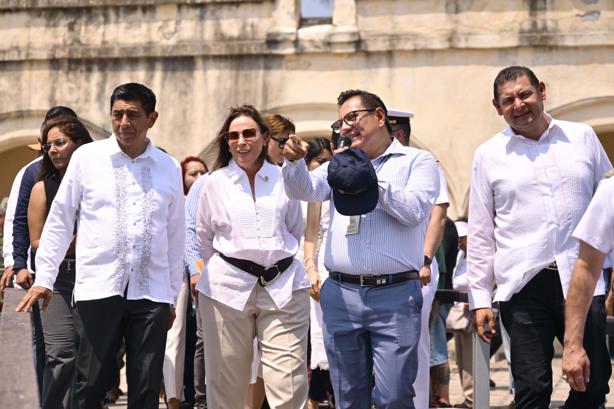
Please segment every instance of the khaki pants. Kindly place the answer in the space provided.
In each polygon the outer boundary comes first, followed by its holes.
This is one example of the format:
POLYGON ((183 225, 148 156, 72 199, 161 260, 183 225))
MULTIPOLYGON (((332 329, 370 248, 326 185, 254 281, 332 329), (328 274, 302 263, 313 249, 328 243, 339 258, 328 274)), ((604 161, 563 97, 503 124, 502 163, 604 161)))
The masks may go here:
POLYGON ((207 374, 207 401, 209 409, 235 409, 244 407, 250 376, 254 336, 258 339, 261 349, 261 358, 266 395, 270 406, 277 409, 301 409, 306 407, 308 390, 306 356, 309 319, 309 301, 308 288, 294 291, 292 300, 281 309, 277 308, 272 299, 263 287, 256 284, 242 312, 199 293, 199 305, 205 336, 205 370, 207 374))
POLYGON ((456 362, 464 395, 465 403, 473 404, 473 355, 473 331, 466 332, 464 331, 454 331, 454 336, 456 356, 456 362))

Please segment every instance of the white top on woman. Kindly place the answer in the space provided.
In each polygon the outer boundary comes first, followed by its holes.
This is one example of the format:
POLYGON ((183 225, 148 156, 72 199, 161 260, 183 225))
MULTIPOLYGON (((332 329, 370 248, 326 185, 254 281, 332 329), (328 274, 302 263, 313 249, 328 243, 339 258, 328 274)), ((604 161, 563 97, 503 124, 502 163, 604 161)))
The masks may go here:
MULTIPOLYGON (((219 255, 248 260, 268 268, 280 260, 297 254, 304 226, 300 203, 287 197, 281 175, 281 168, 265 161, 256 175, 254 187, 254 202, 247 174, 232 159, 228 165, 210 174, 204 184, 196 220, 196 231, 206 267, 196 287, 201 293, 238 311, 243 309, 255 285, 259 285, 256 277, 227 263, 219 255)), ((302 263, 295 259, 289 268, 265 287, 279 309, 291 299, 293 290, 311 287, 302 263)))

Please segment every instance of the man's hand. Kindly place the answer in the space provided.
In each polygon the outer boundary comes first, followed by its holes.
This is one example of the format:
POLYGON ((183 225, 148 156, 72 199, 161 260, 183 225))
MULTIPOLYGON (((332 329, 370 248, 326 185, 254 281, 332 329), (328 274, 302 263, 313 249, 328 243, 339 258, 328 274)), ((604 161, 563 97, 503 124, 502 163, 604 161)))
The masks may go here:
POLYGON ((14 275, 13 266, 10 266, 6 267, 2 276, 0 279, 0 291, 1 291, 8 287, 12 287, 13 285, 13 279, 14 275))
POLYGON ((431 266, 429 265, 425 265, 420 269, 419 274, 419 276, 421 284, 421 288, 427 285, 431 282, 431 266))
POLYGON ((563 378, 567 381, 571 388, 582 393, 586 390, 586 386, 589 382, 590 374, 590 362, 584 349, 581 344, 577 345, 573 344, 574 345, 565 345, 563 349, 563 360, 562 364, 563 378))
POLYGON ((485 342, 490 343, 491 338, 496 334, 494 316, 491 308, 480 308, 474 310, 474 314, 476 330, 480 338, 485 342), (488 326, 488 329, 485 327, 488 326))
POLYGON ((172 328, 174 321, 176 317, 176 312, 175 307, 169 306, 169 318, 168 329, 166 330, 170 330, 172 328))
POLYGON ((43 301, 42 310, 44 311, 47 307, 49 303, 52 296, 52 291, 46 288, 37 286, 32 286, 26 293, 16 308, 16 312, 25 312, 30 311, 31 307, 40 299, 44 300, 43 301))
POLYGON ((196 286, 197 283, 200 278, 201 274, 199 273, 196 274, 191 276, 190 279, 190 286, 192 297, 195 298, 197 297, 197 293, 196 286))
POLYGON ((16 283, 22 288, 27 290, 31 288, 33 284, 33 280, 32 273, 27 269, 20 269, 16 274, 16 283))
POLYGON ((292 161, 302 159, 306 156, 309 145, 294 134, 290 134, 288 140, 284 146, 283 155, 287 160, 292 161))

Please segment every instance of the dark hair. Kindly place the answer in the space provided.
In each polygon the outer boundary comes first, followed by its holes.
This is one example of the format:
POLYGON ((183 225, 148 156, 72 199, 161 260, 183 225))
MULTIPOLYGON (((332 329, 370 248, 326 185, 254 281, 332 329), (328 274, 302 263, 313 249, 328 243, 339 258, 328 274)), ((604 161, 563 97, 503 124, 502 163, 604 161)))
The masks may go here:
POLYGON ((406 136, 407 146, 409 146, 409 143, 411 135, 411 124, 412 123, 408 122, 407 123, 403 123, 394 125, 392 127, 394 132, 398 129, 404 130, 403 131, 404 135, 406 136))
POLYGON ((308 148, 307 153, 304 161, 308 164, 313 160, 324 150, 328 150, 332 154, 331 142, 327 139, 323 137, 318 137, 308 140, 308 148))
MULTIPOLYGON (((237 118, 243 116, 253 119, 256 123, 260 132, 265 138, 268 137, 269 130, 263 118, 257 110, 256 108, 249 104, 245 104, 238 107, 233 107, 229 109, 229 114, 226 118, 216 138, 216 142, 218 149, 218 154, 213 166, 214 171, 228 165, 232 157, 228 143, 225 136, 232 122, 237 118)), ((267 148, 265 143, 263 147, 263 151, 258 159, 263 162, 267 157, 267 148)))
MULTIPOLYGON (((72 141, 79 145, 92 142, 93 141, 86 127, 76 118, 69 116, 61 116, 47 121, 42 133, 41 141, 41 145, 47 143, 48 134, 51 129, 57 128, 72 141)), ((48 205, 50 204, 58 188, 62 178, 61 174, 54 166, 48 154, 44 154, 42 160, 39 180, 50 180, 49 192, 46 189, 48 205)))
MULTIPOLYGON (((206 173, 208 170, 208 168, 204 161, 200 158, 196 156, 194 156, 190 155, 186 157, 181 161, 182 177, 182 181, 187 171, 187 164, 191 162, 196 162, 200 163, 204 166, 206 173)), ((187 194, 189 189, 187 187, 183 181, 183 184, 184 194, 187 194)))
POLYGON ((493 93, 495 102, 498 102, 499 94, 499 87, 504 84, 510 81, 515 81, 518 77, 525 76, 529 79, 530 84, 536 88, 538 88, 540 82, 539 80, 532 70, 527 67, 523 66, 509 66, 500 71, 497 75, 494 81, 493 86, 493 93))
POLYGON ((279 135, 288 133, 294 133, 296 132, 294 123, 287 118, 279 114, 267 114, 263 118, 268 128, 271 135, 279 135))
POLYGON ((53 119, 69 117, 72 118, 77 118, 75 111, 68 107, 62 106, 52 106, 46 113, 43 121, 41 124, 40 131, 42 135, 44 129, 47 122, 53 119))
POLYGON ((141 104, 146 114, 148 115, 155 111, 156 103, 156 97, 152 90, 144 85, 137 83, 126 83, 115 88, 110 99, 110 109, 112 110, 113 105, 117 100, 128 101, 139 101, 141 104))
POLYGON ((384 112, 386 117, 385 119, 386 127, 389 133, 392 133, 392 128, 388 120, 388 114, 387 109, 384 103, 379 96, 364 90, 357 89, 347 90, 340 93, 337 99, 337 103, 340 108, 348 99, 357 96, 361 97, 361 101, 365 108, 374 110, 377 108, 381 108, 384 112))

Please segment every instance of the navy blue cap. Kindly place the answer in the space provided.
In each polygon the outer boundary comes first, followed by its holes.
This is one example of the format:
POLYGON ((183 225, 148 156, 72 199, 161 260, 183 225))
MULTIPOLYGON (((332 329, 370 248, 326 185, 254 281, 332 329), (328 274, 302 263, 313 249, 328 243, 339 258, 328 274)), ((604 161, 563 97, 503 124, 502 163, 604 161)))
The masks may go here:
POLYGON ((333 198, 335 207, 340 214, 348 216, 359 215, 365 214, 371 212, 377 205, 379 194, 376 172, 370 160, 365 152, 359 148, 350 148, 334 155, 328 167, 328 182, 333 192, 333 198))

